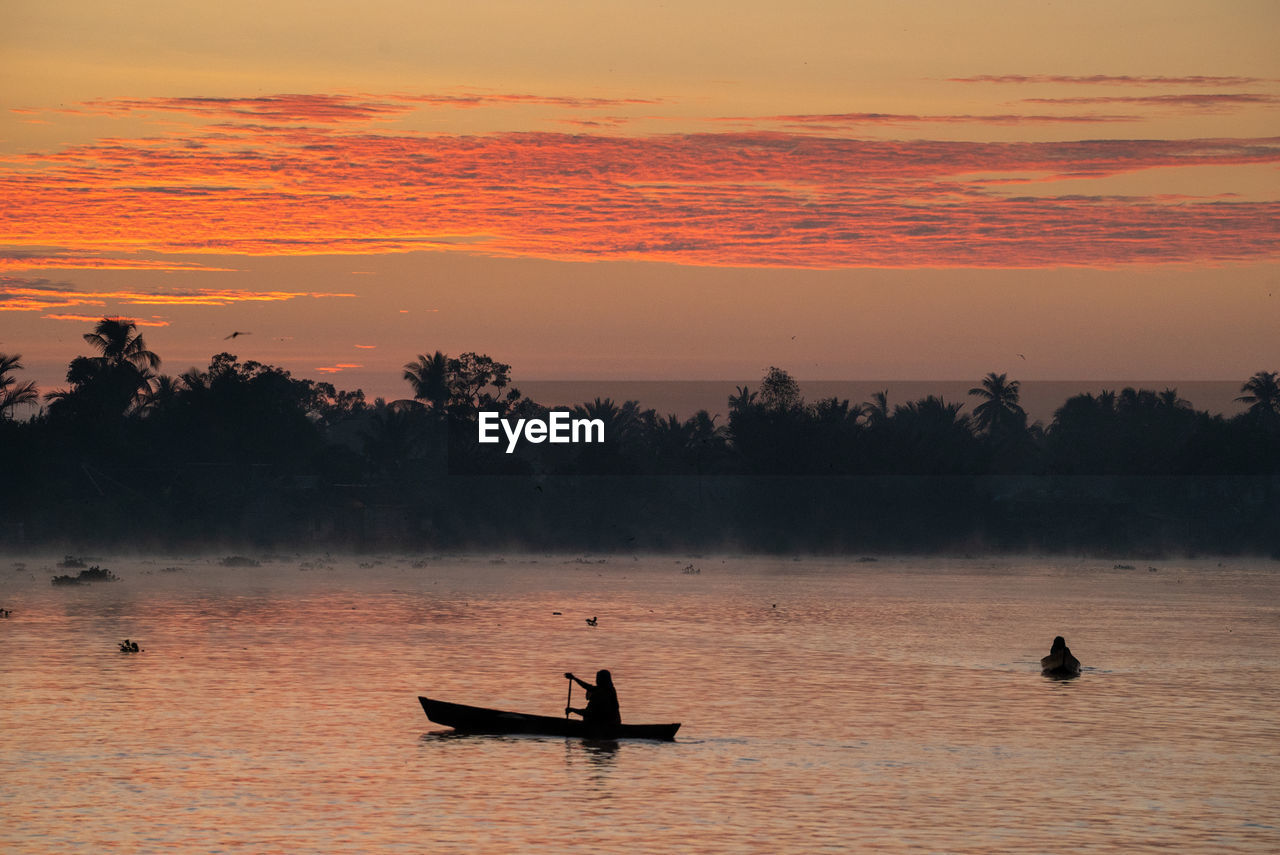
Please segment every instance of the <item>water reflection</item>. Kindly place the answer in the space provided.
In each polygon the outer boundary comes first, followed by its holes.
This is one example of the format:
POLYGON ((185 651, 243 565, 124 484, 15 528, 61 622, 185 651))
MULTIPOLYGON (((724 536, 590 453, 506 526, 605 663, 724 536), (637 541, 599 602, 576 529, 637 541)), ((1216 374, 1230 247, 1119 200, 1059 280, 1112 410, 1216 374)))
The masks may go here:
POLYGON ((592 785, 592 792, 595 797, 608 800, 613 794, 608 785, 616 768, 620 742, 609 740, 565 739, 565 766, 570 775, 586 774, 587 781, 592 785))
POLYGON ((125 562, 113 563, 124 581, 81 591, 51 587, 44 578, 0 573, 0 602, 15 609, 0 646, 0 789, 6 852, 192 851, 261 852, 676 852, 945 851, 1030 853, 1051 847, 1085 854, 1150 849, 1207 853, 1277 851, 1280 781, 1276 709, 1280 707, 1280 591, 1272 564, 1228 572, 1207 564, 1142 576, 1074 564, 1009 561, 1000 574, 974 564, 881 559, 874 568, 842 562, 733 559, 725 570, 683 576, 679 560, 629 561, 624 572, 549 561, 531 569, 443 559, 425 568, 345 565, 306 574, 280 564, 255 571, 186 562, 190 572, 147 576, 125 562), (606 661, 625 689, 625 716, 636 721, 685 721, 679 742, 593 741, 543 736, 461 734, 426 721, 415 698, 424 693, 549 714, 564 709, 564 670, 606 661), (1077 680, 1041 681, 1031 652, 1061 631, 1095 664, 1077 680), (143 640, 144 655, 122 656, 115 646, 124 637, 143 640), (1069 602, 1060 595, 1067 574, 1079 582, 1069 602))
POLYGON ((574 747, 572 743, 577 742, 578 746, 586 755, 590 761, 598 765, 612 765, 620 748, 620 743, 616 740, 598 740, 585 739, 581 740, 565 740, 572 752, 574 747))
POLYGON ((468 732, 449 729, 423 733, 418 740, 425 745, 440 743, 472 743, 480 745, 488 744, 555 743, 561 741, 583 741, 581 740, 566 740, 562 737, 534 734, 497 734, 468 732))

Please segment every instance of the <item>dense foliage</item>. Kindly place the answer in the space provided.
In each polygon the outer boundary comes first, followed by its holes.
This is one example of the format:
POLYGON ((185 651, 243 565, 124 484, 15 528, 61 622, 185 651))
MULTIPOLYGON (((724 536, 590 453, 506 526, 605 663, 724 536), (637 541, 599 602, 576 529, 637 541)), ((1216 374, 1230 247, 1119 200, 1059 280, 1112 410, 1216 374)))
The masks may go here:
POLYGON ((970 391, 972 409, 933 396, 892 406, 883 392, 864 404, 833 398, 807 403, 788 372, 772 367, 756 389, 741 387, 729 398, 726 424, 704 411, 683 420, 628 402, 595 399, 572 413, 604 423, 604 443, 567 445, 521 443, 514 452, 477 442, 476 413, 491 410, 511 419, 543 416, 548 411, 510 386, 510 366, 478 354, 420 356, 404 368, 412 399, 385 403, 226 353, 176 378, 157 373, 160 363, 128 320, 104 318, 85 339, 96 353, 70 362, 66 388, 47 393, 44 410, 22 422, 12 414, 37 398, 33 385, 17 381, 21 357, 0 354, 0 467, 4 542, 10 545, 132 544, 142 548, 248 543, 266 547, 530 547, 623 550, 686 548, 841 550, 1028 549, 1089 552, 1280 551, 1280 386, 1275 372, 1259 372, 1241 386, 1246 411, 1232 418, 1195 411, 1171 389, 1080 394, 1064 402, 1048 426, 1029 423, 1019 403, 1019 384, 993 372, 970 391))

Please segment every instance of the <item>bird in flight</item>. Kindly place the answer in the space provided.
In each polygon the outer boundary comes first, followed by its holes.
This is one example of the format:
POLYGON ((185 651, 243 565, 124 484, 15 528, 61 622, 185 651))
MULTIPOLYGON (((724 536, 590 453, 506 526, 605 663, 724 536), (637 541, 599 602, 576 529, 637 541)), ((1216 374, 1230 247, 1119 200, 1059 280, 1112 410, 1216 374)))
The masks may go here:
POLYGON ((226 340, 233 339, 239 336, 251 334, 250 332, 238 331, 232 331, 234 332, 227 336, 223 339, 226 340))

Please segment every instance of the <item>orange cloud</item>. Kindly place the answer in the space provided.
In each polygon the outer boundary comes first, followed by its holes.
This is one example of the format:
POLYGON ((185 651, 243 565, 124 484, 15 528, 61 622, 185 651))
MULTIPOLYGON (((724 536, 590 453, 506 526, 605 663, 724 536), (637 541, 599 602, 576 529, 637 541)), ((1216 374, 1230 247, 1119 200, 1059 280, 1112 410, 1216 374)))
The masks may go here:
POLYGON ((331 366, 318 366, 314 369, 323 373, 331 374, 338 373, 344 370, 363 367, 363 364, 345 363, 338 363, 331 366))
MULTIPOLYGON (((366 254, 431 248, 557 259, 645 259, 697 265, 815 267, 1050 266, 1170 262, 1213 262, 1274 256, 1279 248, 1280 201, 1072 195, 1065 181, 1174 167, 1280 164, 1280 139, 1092 140, 1061 142, 972 142, 933 140, 863 140, 777 132, 682 134, 636 137, 532 133, 474 135, 345 132, 332 127, 223 126, 170 137, 117 139, 0 159, 0 232, 11 249, 33 252, 53 246, 66 255, 117 256, 122 253, 287 255, 329 253, 366 254), (1006 181, 1063 182, 1063 194, 1051 198, 1013 196, 1006 181)), ((169 295, 175 301, 254 299, 241 293, 195 292, 169 295)))
MULTIPOLYGON (((26 279, 0 275, 0 311, 43 311, 81 306, 106 306, 108 302, 131 305, 225 306, 243 302, 266 302, 283 301, 301 298, 353 297, 353 294, 271 291, 253 291, 241 289, 219 289, 177 290, 165 292, 145 292, 125 290, 80 291, 65 283, 56 283, 46 279, 26 279)), ((82 319, 68 315, 54 319, 82 319)))
POLYGON ((41 252, 0 250, 0 271, 64 269, 193 271, 212 272, 233 272, 233 268, 218 267, 201 263, 162 258, 132 258, 116 256, 94 256, 41 252))
MULTIPOLYGON (((103 315, 53 314, 45 314, 40 317, 47 319, 81 322, 95 323, 103 319, 103 315)), ((169 321, 155 320, 130 319, 136 326, 149 327, 164 327, 170 325, 169 321)))

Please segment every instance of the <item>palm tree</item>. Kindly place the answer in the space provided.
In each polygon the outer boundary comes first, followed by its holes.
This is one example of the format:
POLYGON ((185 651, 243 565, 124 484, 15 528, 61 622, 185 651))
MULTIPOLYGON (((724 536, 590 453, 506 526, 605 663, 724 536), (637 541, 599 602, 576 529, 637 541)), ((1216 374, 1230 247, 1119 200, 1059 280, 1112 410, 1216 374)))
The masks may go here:
POLYGON ((429 402, 436 413, 441 412, 448 401, 450 394, 448 379, 448 358, 438 349, 431 357, 419 355, 416 361, 405 364, 403 378, 412 386, 415 399, 429 402))
POLYGON ((723 450, 727 442, 729 431, 727 427, 714 424, 719 416, 710 414, 703 408, 685 422, 685 426, 690 432, 689 446, 698 451, 699 455, 706 452, 718 452, 723 450))
POLYGON ((658 418, 650 431, 659 458, 669 465, 680 458, 685 450, 691 446, 694 437, 695 425, 692 420, 682 421, 676 414, 671 414, 664 418, 658 418))
POLYGON ((149 414, 161 411, 173 406, 183 388, 182 379, 173 377, 169 375, 161 375, 155 378, 153 386, 141 408, 143 412, 149 414))
POLYGON ((94 331, 83 336, 86 342, 99 352, 98 356, 77 356, 69 365, 66 378, 71 387, 47 393, 44 397, 51 402, 49 413, 56 418, 70 417, 89 421, 114 421, 141 408, 149 395, 156 377, 155 370, 161 363, 160 357, 148 349, 142 335, 136 333, 136 323, 130 319, 118 317, 104 317, 95 326, 94 331))
POLYGON ((842 400, 835 396, 818 401, 809 408, 814 418, 818 423, 834 426, 842 426, 846 424, 856 425, 857 420, 862 414, 862 407, 853 407, 847 399, 842 400))
POLYGON ((1261 371, 1256 373, 1242 385, 1241 391, 1247 393, 1234 399, 1238 402, 1249 404, 1248 414, 1258 418, 1273 419, 1280 414, 1280 373, 1261 371))
POLYGON ((395 402, 375 406, 366 430, 361 432, 364 453, 380 474, 391 479, 404 478, 408 473, 406 467, 413 461, 424 457, 431 448, 429 426, 426 422, 426 410, 416 403, 406 406, 409 402, 395 402))
POLYGON ((160 357, 148 349, 142 335, 136 332, 137 326, 135 321, 121 317, 104 317, 98 323, 92 333, 84 334, 83 339, 101 354, 95 360, 101 369, 93 379, 109 382, 120 390, 129 389, 129 401, 139 403, 150 393, 155 370, 161 363, 160 357))
POLYGON ((1169 410, 1189 410, 1191 406, 1190 402, 1180 397, 1177 392, 1176 388, 1167 388, 1157 396, 1161 406, 1169 410))
POLYGON ((961 414, 963 404, 946 402, 941 398, 929 394, 923 399, 896 406, 888 428, 896 443, 897 463, 902 473, 935 475, 965 473, 973 464, 974 438, 970 428, 969 417, 961 414))
POLYGON ((686 422, 692 425, 695 438, 700 441, 723 439, 727 434, 727 429, 722 426, 718 426, 714 423, 720 414, 711 415, 706 409, 701 409, 686 422))
POLYGON ((656 423, 656 415, 649 411, 642 411, 639 402, 634 400, 625 401, 620 407, 609 398, 602 399, 598 397, 592 401, 573 407, 572 414, 574 418, 598 419, 603 422, 606 446, 627 445, 643 427, 646 417, 653 417, 656 423))
POLYGON ((130 364, 144 377, 150 378, 150 373, 159 367, 161 360, 157 354, 148 350, 141 334, 135 334, 138 325, 132 320, 120 317, 104 317, 96 326, 93 332, 84 334, 85 341, 99 351, 105 364, 112 366, 130 364))
POLYGON ((981 381, 981 385, 970 389, 968 394, 982 398, 983 402, 976 406, 973 412, 974 420, 979 430, 991 434, 1018 427, 1025 426, 1026 414, 1019 404, 1020 391, 1020 381, 1009 381, 1006 374, 998 374, 991 372, 981 381))
POLYGON ((896 406, 894 412, 894 420, 912 421, 912 427, 948 430, 968 427, 968 417, 960 415, 963 405, 958 403, 946 403, 944 399, 933 395, 928 395, 923 399, 896 406))
POLYGON ((869 426, 876 427, 886 424, 891 416, 888 401, 888 389, 872 394, 872 401, 863 403, 860 408, 865 415, 869 426))
POLYGON ((14 371, 22 369, 21 354, 10 355, 0 352, 0 420, 11 418, 12 410, 19 405, 36 403, 39 399, 35 383, 31 381, 19 383, 10 374, 14 371))
POLYGON ((660 419, 651 409, 640 415, 647 421, 652 417, 652 423, 647 425, 645 431, 650 440, 653 463, 659 472, 668 473, 691 472, 701 474, 705 471, 705 466, 725 450, 728 430, 715 425, 716 418, 704 409, 682 421, 674 414, 660 419))
POLYGON ((748 386, 737 386, 735 394, 731 394, 728 400, 728 404, 731 412, 739 412, 747 410, 754 406, 757 396, 757 392, 751 391, 748 386))

